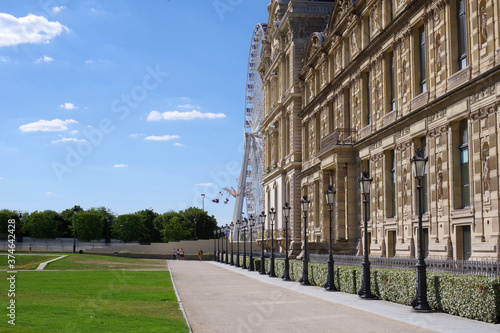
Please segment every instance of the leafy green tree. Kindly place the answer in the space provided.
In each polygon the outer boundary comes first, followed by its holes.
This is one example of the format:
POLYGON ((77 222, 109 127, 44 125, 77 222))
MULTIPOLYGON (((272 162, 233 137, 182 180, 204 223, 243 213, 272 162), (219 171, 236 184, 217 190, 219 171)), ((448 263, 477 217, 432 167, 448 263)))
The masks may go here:
POLYGON ((116 219, 116 215, 108 208, 102 206, 100 207, 93 207, 87 210, 86 212, 94 213, 95 214, 99 216, 101 220, 104 227, 102 230, 101 238, 106 238, 111 235, 111 231, 110 229, 108 234, 108 228, 111 228, 111 225, 114 219, 116 219), (108 223, 109 220, 109 225, 108 223))
POLYGON ((191 239, 192 235, 192 229, 190 229, 188 225, 188 221, 182 218, 180 214, 176 212, 170 211, 160 216, 155 219, 155 224, 161 226, 161 230, 162 238, 164 242, 184 240, 191 239))
POLYGON ((8 221, 12 219, 16 220, 15 232, 15 236, 19 236, 21 232, 20 227, 18 214, 16 212, 4 209, 5 210, 0 210, 0 239, 7 239, 8 237, 8 225, 9 225, 8 221))
POLYGON ((217 225, 217 221, 213 215, 209 216, 206 211, 195 207, 190 207, 178 213, 186 222, 188 229, 192 230, 193 234, 189 239, 209 239, 213 237, 213 232, 217 225), (195 233, 197 237, 194 237, 195 233))
MULTIPOLYGON (((96 240, 101 239, 102 231, 104 228, 103 218, 95 212, 80 212, 74 215, 74 225, 76 228, 76 236, 79 240, 87 242, 92 240, 96 240)), ((73 226, 70 227, 73 228, 73 226)))
POLYGON ((154 221, 159 215, 159 214, 155 212, 151 209, 142 210, 135 213, 139 215, 145 228, 149 231, 145 238, 139 240, 140 243, 144 243, 161 242, 161 234, 160 229, 156 228, 154 221))
POLYGON ((62 223, 63 219, 57 212, 48 210, 47 211, 41 212, 35 211, 34 213, 30 214, 26 222, 27 223, 23 223, 22 228, 23 232, 34 238, 49 239, 53 239, 57 238, 61 236, 60 229, 60 224, 62 223))
POLYGON ((73 219, 75 215, 75 209, 77 213, 83 211, 82 207, 78 205, 75 205, 74 207, 63 210, 60 215, 62 216, 63 220, 63 222, 60 227, 61 237, 73 237, 73 219))
POLYGON ((125 214, 119 216, 113 221, 111 229, 114 237, 121 240, 125 242, 131 242, 138 241, 142 239, 146 239, 148 237, 149 231, 144 225, 140 215, 138 214, 125 214))

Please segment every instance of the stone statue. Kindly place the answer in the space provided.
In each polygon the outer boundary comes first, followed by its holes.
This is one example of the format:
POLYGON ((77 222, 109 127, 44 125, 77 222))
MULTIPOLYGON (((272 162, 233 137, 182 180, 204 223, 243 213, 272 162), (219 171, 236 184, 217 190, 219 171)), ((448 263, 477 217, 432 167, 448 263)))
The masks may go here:
POLYGON ((407 92, 408 84, 408 72, 407 65, 406 61, 403 61, 403 92, 405 93, 407 92))
POLYGON ((443 176, 442 165, 441 162, 438 166, 437 177, 437 190, 438 200, 442 200, 443 198, 443 176))
POLYGON ((485 43, 487 40, 488 35, 487 32, 487 13, 485 5, 483 3, 480 9, 480 33, 481 35, 482 43, 485 43))
POLYGON ((484 190, 486 191, 490 191, 490 178, 489 161, 490 157, 488 154, 488 153, 487 149, 484 149, 483 152, 483 173, 482 178, 484 186, 484 190))
POLYGON ((442 64, 441 56, 442 48, 440 35, 438 34, 436 38, 436 67, 438 72, 441 70, 442 64))

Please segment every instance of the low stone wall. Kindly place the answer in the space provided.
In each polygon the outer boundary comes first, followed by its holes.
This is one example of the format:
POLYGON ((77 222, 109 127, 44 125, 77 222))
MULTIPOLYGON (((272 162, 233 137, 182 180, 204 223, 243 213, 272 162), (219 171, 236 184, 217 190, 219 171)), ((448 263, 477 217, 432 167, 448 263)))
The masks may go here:
MULTIPOLYGON (((165 243, 153 243, 149 245, 133 245, 113 246, 105 248, 100 248, 88 249, 83 252, 89 253, 113 255, 116 251, 120 255, 130 254, 139 255, 153 255, 159 258, 171 258, 174 249, 183 249, 185 253, 185 259, 187 259, 188 255, 194 255, 193 258, 197 258, 197 254, 200 248, 201 248, 204 254, 213 254, 214 250, 214 239, 208 240, 190 240, 165 243)), ((260 248, 256 242, 252 243, 253 250, 260 250, 260 248)), ((239 247, 241 254, 243 251, 243 242, 239 242, 239 247)), ((249 251, 250 247, 250 242, 246 242, 246 250, 249 251)), ((237 244, 235 241, 232 247, 235 252, 237 248, 237 244)), ((223 248, 226 249, 226 243, 224 240, 223 248)), ((231 250, 231 243, 228 242, 230 252, 231 250)), ((217 248, 217 239, 215 242, 217 248)))

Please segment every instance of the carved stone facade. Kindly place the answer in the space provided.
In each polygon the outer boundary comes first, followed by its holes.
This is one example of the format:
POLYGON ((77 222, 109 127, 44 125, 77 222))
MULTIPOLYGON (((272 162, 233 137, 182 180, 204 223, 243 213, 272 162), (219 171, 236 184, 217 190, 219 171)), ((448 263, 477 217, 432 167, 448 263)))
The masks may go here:
POLYGON ((273 0, 269 5, 269 21, 274 27, 268 35, 269 50, 262 50, 262 74, 266 107, 262 131, 265 137, 264 182, 266 212, 272 207, 279 212, 278 229, 284 227, 281 209, 286 201, 291 203, 290 225, 293 254, 299 254, 304 225, 299 203, 303 194, 311 201, 307 222, 308 248, 323 253, 328 251, 329 216, 324 194, 330 183, 336 190, 333 218, 334 251, 338 253, 359 253, 363 229, 362 198, 357 180, 363 170, 368 170, 373 179, 370 198, 368 228, 371 256, 415 256, 417 240, 417 181, 413 176, 411 160, 417 147, 422 147, 428 159, 424 188, 424 244, 429 257, 461 259, 500 259, 500 173, 500 0, 445 0, 427 1, 393 0, 340 1, 273 0))

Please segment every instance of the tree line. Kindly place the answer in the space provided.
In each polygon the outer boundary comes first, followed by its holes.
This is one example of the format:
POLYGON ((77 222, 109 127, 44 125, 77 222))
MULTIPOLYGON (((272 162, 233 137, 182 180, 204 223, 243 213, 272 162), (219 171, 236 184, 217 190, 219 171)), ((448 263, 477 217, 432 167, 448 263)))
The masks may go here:
POLYGON ((213 237, 213 233, 217 226, 217 222, 214 216, 210 216, 204 211, 198 208, 192 207, 177 212, 172 210, 162 214, 155 212, 151 209, 147 209, 128 214, 116 215, 109 209, 105 207, 92 208, 85 210, 78 205, 59 212, 51 210, 28 212, 21 213, 6 209, 0 210, 0 239, 7 239, 8 221, 12 219, 16 221, 16 238, 24 236, 40 239, 52 239, 76 236, 79 241, 88 241, 114 238, 126 242, 138 242, 144 244, 155 242, 163 242, 198 239, 208 239, 213 237))

